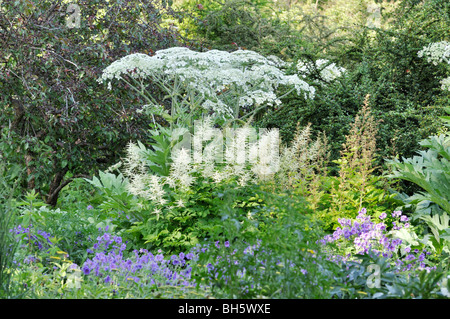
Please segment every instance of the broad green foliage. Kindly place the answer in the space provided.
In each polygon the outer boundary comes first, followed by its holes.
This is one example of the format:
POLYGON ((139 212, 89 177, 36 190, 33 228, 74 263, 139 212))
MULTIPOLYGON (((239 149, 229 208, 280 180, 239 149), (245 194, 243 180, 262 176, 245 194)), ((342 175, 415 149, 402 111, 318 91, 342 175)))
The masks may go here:
POLYGON ((103 201, 99 207, 106 211, 114 210, 120 210, 129 209, 130 204, 133 200, 132 195, 128 193, 128 179, 121 174, 117 175, 109 172, 105 172, 99 171, 98 173, 99 177, 93 176, 92 180, 86 179, 85 180, 94 186, 99 190, 105 194, 102 194, 103 201))
POLYGON ((104 190, 108 196, 121 195, 127 190, 127 186, 128 182, 126 178, 124 178, 122 174, 117 175, 110 173, 100 171, 98 179, 95 175, 92 179, 92 181, 87 179, 86 180, 96 187, 104 190))
POLYGON ((419 143, 428 150, 419 151, 417 156, 411 158, 407 158, 400 161, 396 159, 387 162, 391 165, 393 169, 391 177, 404 179, 420 186, 421 192, 415 195, 412 202, 414 204, 419 204, 424 201, 429 201, 439 205, 440 208, 450 214, 450 137, 447 135, 442 135, 438 136, 432 136, 419 143))
POLYGON ((448 254, 450 254, 450 221, 449 217, 446 212, 440 215, 436 214, 432 216, 427 215, 423 215, 419 217, 421 219, 425 221, 430 228, 433 236, 429 236, 430 241, 433 249, 435 250, 436 254, 441 255, 444 250, 448 254))

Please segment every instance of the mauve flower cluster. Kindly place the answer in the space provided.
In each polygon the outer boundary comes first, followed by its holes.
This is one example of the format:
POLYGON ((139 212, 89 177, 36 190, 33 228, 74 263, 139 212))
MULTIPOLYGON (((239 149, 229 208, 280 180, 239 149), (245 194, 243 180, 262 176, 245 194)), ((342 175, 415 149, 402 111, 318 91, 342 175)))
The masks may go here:
MULTIPOLYGON (((430 270, 436 267, 427 267, 424 262, 425 256, 431 254, 425 250, 421 251, 415 249, 411 254, 411 247, 408 246, 404 247, 400 238, 391 237, 387 229, 387 224, 383 222, 387 217, 387 213, 383 213, 378 217, 382 222, 376 223, 372 221, 364 207, 358 214, 355 220, 341 218, 337 220, 341 226, 336 229, 332 235, 326 235, 319 242, 326 246, 329 243, 336 242, 343 251, 350 246, 355 250, 357 255, 363 255, 371 252, 386 258, 394 258, 403 252, 403 256, 395 260, 396 271, 404 271, 411 270, 416 268, 430 270)), ((391 215, 394 220, 392 223, 392 230, 397 230, 410 227, 408 216, 402 215, 402 211, 394 211, 391 215)), ((346 256, 338 255, 330 255, 329 259, 334 261, 345 262, 353 257, 350 252, 346 256)))
POLYGON ((50 238, 54 237, 47 232, 40 230, 36 230, 36 235, 32 234, 33 225, 31 224, 25 228, 19 225, 8 231, 14 233, 17 237, 21 237, 26 241, 26 245, 32 244, 32 246, 41 250, 44 248, 49 248, 52 244, 50 238), (27 235, 19 236, 23 234, 27 235))
POLYGON ((191 268, 186 262, 194 257, 192 253, 175 255, 165 258, 160 249, 156 255, 154 255, 146 249, 134 250, 134 255, 129 258, 125 258, 123 253, 126 249, 126 243, 123 244, 121 236, 113 236, 106 232, 102 235, 97 237, 97 242, 87 252, 94 255, 92 258, 88 258, 81 267, 83 274, 92 278, 96 277, 102 279, 104 283, 117 284, 122 279, 138 282, 143 285, 163 284, 190 287, 195 286, 190 282, 191 274, 191 268))
MULTIPOLYGON (((53 244, 51 241, 52 235, 44 231, 38 229, 34 231, 32 223, 26 228, 21 225, 19 225, 8 231, 15 235, 17 241, 23 240, 20 246, 30 253, 32 252, 31 249, 36 249, 41 252, 45 253, 49 253, 49 249, 53 244)), ((19 260, 14 259, 13 263, 20 265, 23 263, 28 264, 41 261, 38 257, 32 254, 28 254, 19 260)))

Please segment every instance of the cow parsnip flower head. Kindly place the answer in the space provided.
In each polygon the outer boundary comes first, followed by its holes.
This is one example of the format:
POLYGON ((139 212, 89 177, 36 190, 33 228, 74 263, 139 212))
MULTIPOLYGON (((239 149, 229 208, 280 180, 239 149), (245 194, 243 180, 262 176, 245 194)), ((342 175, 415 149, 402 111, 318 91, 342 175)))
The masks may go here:
MULTIPOLYGON (((437 65, 441 63, 446 63, 450 64, 450 42, 444 41, 439 41, 441 42, 432 43, 422 49, 418 52, 418 56, 422 58, 422 57, 426 58, 427 62, 434 64, 432 65, 437 65)), ((444 90, 450 91, 450 77, 442 79, 440 82, 441 84, 441 89, 444 90)))
POLYGON ((450 77, 446 78, 442 80, 441 81, 441 89, 444 90, 450 91, 450 77))
POLYGON ((432 43, 422 49, 418 53, 418 57, 425 57, 427 61, 434 65, 438 65, 438 64, 443 62, 450 63, 450 42, 444 41, 439 41, 441 42, 432 43))
POLYGON ((277 90, 283 87, 289 90, 294 90, 299 94, 303 93, 306 99, 314 98, 315 89, 296 75, 287 75, 282 69, 284 62, 280 59, 271 56, 267 58, 253 51, 247 50, 241 50, 230 52, 215 50, 204 52, 196 52, 184 47, 175 47, 155 52, 153 56, 137 53, 126 56, 114 62, 104 70, 99 82, 108 82, 109 88, 112 80, 122 80, 124 75, 130 76, 134 79, 144 79, 170 81, 176 79, 182 82, 184 89, 193 90, 206 100, 201 106, 207 111, 228 117, 236 116, 238 112, 234 112, 236 107, 255 107, 263 103, 270 105, 277 105, 281 103, 277 94, 277 90))
POLYGON ((296 66, 300 74, 305 78, 316 70, 319 72, 321 78, 327 82, 331 82, 340 77, 346 72, 346 69, 342 67, 338 67, 335 63, 330 63, 330 61, 326 59, 319 59, 314 62, 306 61, 299 60, 296 66))

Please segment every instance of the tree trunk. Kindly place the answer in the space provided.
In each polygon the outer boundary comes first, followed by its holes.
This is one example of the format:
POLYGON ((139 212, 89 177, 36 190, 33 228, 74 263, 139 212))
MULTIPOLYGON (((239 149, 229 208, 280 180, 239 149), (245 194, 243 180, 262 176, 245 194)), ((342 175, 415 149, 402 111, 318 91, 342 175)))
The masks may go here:
POLYGON ((52 206, 56 206, 59 194, 59 193, 63 187, 69 183, 71 181, 66 181, 66 183, 63 183, 63 179, 68 170, 67 166, 66 168, 62 169, 61 171, 57 172, 51 183, 50 182, 48 197, 46 201, 46 203, 52 206))

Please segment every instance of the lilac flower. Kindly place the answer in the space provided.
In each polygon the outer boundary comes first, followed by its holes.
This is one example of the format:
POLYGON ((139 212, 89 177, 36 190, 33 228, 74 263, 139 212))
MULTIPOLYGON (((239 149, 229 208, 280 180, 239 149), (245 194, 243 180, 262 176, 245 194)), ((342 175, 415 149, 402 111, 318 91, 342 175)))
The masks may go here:
POLYGON ((89 268, 86 264, 85 266, 83 266, 82 270, 85 275, 89 275, 91 270, 89 268))
POLYGON ((224 244, 225 247, 228 248, 230 246, 229 241, 225 241, 224 244))
POLYGON ((178 255, 173 255, 166 261, 160 249, 156 256, 144 249, 134 250, 129 258, 124 257, 123 252, 126 248, 126 243, 122 243, 120 247, 110 243, 123 241, 116 236, 112 236, 106 232, 102 236, 98 236, 97 242, 99 249, 92 252, 93 257, 87 259, 82 267, 83 274, 89 278, 102 277, 105 283, 111 283, 111 274, 126 281, 141 282, 141 277, 145 276, 149 276, 149 280, 144 281, 146 286, 149 282, 154 285, 155 280, 164 284, 175 285, 194 286, 194 284, 191 280, 191 270, 184 260, 185 256, 189 256, 192 260, 195 256, 191 252, 187 255, 181 253, 178 255), (173 271, 177 267, 177 272, 173 271), (154 274, 156 277, 152 278, 154 274))
POLYGON ((190 260, 193 259, 194 255, 192 253, 188 253, 187 255, 186 253, 186 259, 190 260))
POLYGON ((392 217, 398 217, 402 215, 402 212, 400 211, 395 211, 392 213, 392 217))
POLYGON ((93 206, 92 205, 88 205, 87 208, 87 210, 92 210, 93 208, 93 206))
POLYGON ((388 215, 384 212, 378 217, 381 219, 385 219, 387 216, 388 215))

